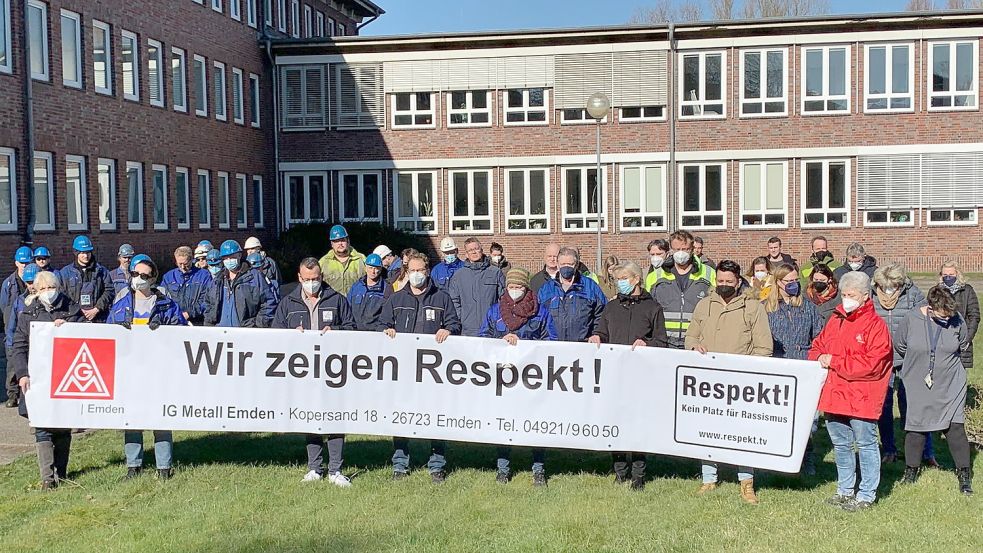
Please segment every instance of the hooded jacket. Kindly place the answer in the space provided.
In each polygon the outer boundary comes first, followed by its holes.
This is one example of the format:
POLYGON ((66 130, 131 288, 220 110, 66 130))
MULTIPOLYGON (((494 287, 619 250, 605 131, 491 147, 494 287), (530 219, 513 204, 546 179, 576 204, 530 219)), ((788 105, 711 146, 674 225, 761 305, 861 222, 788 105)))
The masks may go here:
POLYGON ((235 280, 230 283, 228 271, 223 269, 212 282, 206 294, 206 309, 203 323, 208 326, 214 326, 219 323, 222 313, 222 303, 226 295, 226 290, 231 289, 234 298, 236 310, 242 328, 255 327, 264 328, 270 325, 276 306, 276 300, 262 273, 250 267, 248 263, 243 261, 243 266, 235 280))
MULTIPOLYGON (((188 324, 178 303, 169 297, 159 288, 154 288, 153 293, 156 299, 147 324, 152 326, 165 325, 171 326, 188 324)), ((116 299, 107 317, 106 324, 132 323, 134 314, 135 291, 128 289, 117 294, 116 299)))
POLYGON ((365 256, 349 246, 349 256, 344 263, 339 261, 333 249, 328 251, 319 261, 324 281, 340 294, 347 295, 352 285, 365 275, 365 256))
POLYGON ((62 292, 83 309, 91 306, 99 309, 99 314, 91 322, 104 322, 115 296, 114 287, 109 270, 93 260, 88 267, 83 268, 74 263, 65 266, 58 273, 61 283, 62 292))
POLYGON ((188 313, 190 322, 194 324, 200 324, 203 320, 207 304, 206 299, 207 291, 213 280, 208 270, 192 266, 186 274, 177 268, 168 271, 162 278, 161 286, 166 292, 179 306, 181 310, 188 313))
POLYGON ((638 296, 619 294, 605 305, 598 325, 594 333, 604 343, 631 345, 638 339, 643 339, 648 347, 668 347, 668 337, 666 333, 663 309, 652 297, 649 293, 642 290, 638 296))
POLYGON ((436 288, 431 281, 421 295, 412 294, 412 287, 408 284, 388 298, 384 305, 381 317, 381 321, 385 329, 393 329, 400 333, 435 334, 438 330, 446 329, 453 335, 461 335, 461 322, 453 302, 447 293, 436 288))
POLYGON ((465 262, 462 267, 455 272, 446 289, 452 300, 461 319, 462 329, 462 335, 469 336, 477 336, 488 311, 498 300, 505 291, 505 276, 499 268, 490 264, 489 256, 484 256, 479 262, 465 262))
MULTIPOLYGON (((926 304, 925 294, 908 278, 900 288, 900 294, 894 309, 889 310, 883 307, 875 291, 871 293, 873 306, 877 314, 885 322, 892 337, 896 334, 909 312, 926 304)), ((903 358, 899 353, 893 352, 893 367, 900 368, 903 362, 903 358)))
MULTIPOLYGON (((543 304, 539 304, 537 313, 526 321, 523 325, 511 333, 515 334, 520 340, 546 340, 553 341, 557 339, 557 332, 550 312, 543 304)), ((501 338, 510 333, 501 315, 501 303, 496 303, 488 311, 478 335, 479 337, 501 338)))
POLYGON ((320 288, 317 301, 313 310, 308 305, 304 298, 303 288, 299 286, 282 300, 277 307, 270 328, 289 329, 300 327, 311 330, 322 330, 326 327, 336 330, 355 330, 356 326, 348 300, 328 285, 324 284, 320 288), (317 320, 310 320, 313 313, 317 320))
POLYGON ((887 325, 877 314, 872 301, 868 301, 848 315, 841 306, 837 307, 830 321, 813 343, 808 356, 809 360, 817 360, 821 355, 828 354, 832 356, 826 381, 821 394, 818 408, 825 413, 873 421, 880 418, 891 374, 893 344, 887 325))
POLYGON ((370 287, 367 283, 367 277, 363 277, 352 286, 347 298, 353 313, 356 330, 363 331, 381 331, 386 328, 381 319, 382 312, 385 301, 393 292, 392 286, 388 285, 383 279, 370 287))
POLYGON ((570 288, 564 291, 558 277, 545 282, 538 294, 539 302, 548 308, 554 321, 560 341, 583 342, 594 334, 607 301, 600 287, 591 279, 577 273, 570 288))
MULTIPOLYGON (((868 277, 872 278, 877 268, 877 260, 872 256, 866 255, 857 271, 865 273, 868 277)), ((854 271, 846 261, 840 266, 833 271, 835 279, 839 282, 846 273, 854 271)))
POLYGON ((771 356, 773 352, 773 341, 766 311, 761 303, 739 293, 728 303, 715 291, 699 302, 694 309, 691 322, 686 332, 685 349, 692 349, 701 344, 708 352, 762 356, 771 356))

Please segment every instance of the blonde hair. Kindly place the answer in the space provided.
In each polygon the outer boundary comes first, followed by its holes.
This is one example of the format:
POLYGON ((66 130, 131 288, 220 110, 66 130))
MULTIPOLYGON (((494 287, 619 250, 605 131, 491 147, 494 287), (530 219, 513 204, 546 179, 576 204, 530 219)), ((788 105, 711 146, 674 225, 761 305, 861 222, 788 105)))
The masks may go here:
POLYGON ((874 272, 872 280, 880 289, 889 288, 892 284, 897 288, 901 289, 908 280, 908 276, 906 270, 901 264, 894 262, 879 268, 874 272))
POLYGON ((37 290, 53 287, 58 290, 61 291, 60 279, 56 273, 52 271, 40 271, 36 276, 33 284, 35 292, 25 298, 25 306, 31 306, 38 295, 37 290))
POLYGON ((637 278, 641 282, 642 275, 642 271, 638 264, 632 261, 628 261, 616 266, 613 271, 616 278, 620 276, 627 276, 637 278))
POLYGON ((941 276, 942 270, 949 268, 950 269, 954 269, 956 272, 957 281, 956 281, 958 285, 962 286, 966 284, 966 280, 964 275, 958 262, 954 260, 948 260, 941 265, 939 273, 941 282, 941 276))
MULTIPOLYGON (((770 313, 777 310, 781 299, 781 281, 791 273, 797 273, 797 269, 793 266, 788 264, 781 264, 772 274, 774 278, 774 283, 771 287, 767 296, 764 301, 766 311, 770 313)), ((801 307, 803 303, 803 295, 801 292, 798 296, 790 297, 787 303, 794 307, 801 307)))

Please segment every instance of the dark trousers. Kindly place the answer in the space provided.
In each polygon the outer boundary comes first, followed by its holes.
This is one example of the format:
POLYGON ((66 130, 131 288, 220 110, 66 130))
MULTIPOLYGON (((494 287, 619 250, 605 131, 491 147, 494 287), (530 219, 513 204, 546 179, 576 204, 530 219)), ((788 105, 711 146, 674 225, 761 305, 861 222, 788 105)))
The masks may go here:
POLYGON ((616 452, 612 454, 615 474, 622 479, 627 479, 629 464, 629 458, 630 456, 631 475, 632 479, 645 477, 646 463, 646 454, 642 453, 636 453, 616 452))
MULTIPOLYGON (((344 435, 333 434, 327 436, 328 461, 327 468, 327 474, 331 475, 340 472, 343 462, 344 435)), ((313 434, 308 434, 306 437, 306 446, 308 462, 308 469, 322 474, 324 440, 321 435, 313 434)))
POLYGON ((45 465, 42 469, 42 479, 46 478, 46 473, 54 476, 59 480, 66 478, 72 439, 71 429, 54 429, 36 428, 35 433, 36 443, 41 444, 47 442, 53 444, 53 459, 45 460, 45 465), (50 462, 53 465, 46 465, 50 462))
MULTIPOLYGON (((512 448, 509 446, 499 446, 497 449, 497 459, 496 466, 499 473, 510 474, 510 463, 512 448)), ((533 460, 532 471, 535 473, 545 473, 545 449, 535 448, 532 451, 533 460)))
MULTIPOLYGON (((952 457, 957 468, 969 468, 971 461, 970 447, 963 423, 951 423, 948 429, 943 431, 952 457)), ((907 467, 920 467, 920 455, 931 433, 908 431, 905 437, 905 459, 907 467)))

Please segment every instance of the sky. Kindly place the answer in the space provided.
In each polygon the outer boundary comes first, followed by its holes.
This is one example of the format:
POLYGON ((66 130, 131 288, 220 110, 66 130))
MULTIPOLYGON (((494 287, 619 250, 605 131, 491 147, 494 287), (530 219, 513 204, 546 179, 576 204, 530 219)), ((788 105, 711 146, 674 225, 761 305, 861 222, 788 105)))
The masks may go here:
MULTIPOLYGON (((363 28, 360 35, 386 35, 475 31, 553 28, 617 25, 626 23, 638 8, 653 5, 655 1, 637 0, 374 0, 387 12, 382 17, 363 28), (599 14, 592 13, 600 7, 599 14)), ((829 0, 831 14, 847 14, 903 11, 907 0, 829 0)))

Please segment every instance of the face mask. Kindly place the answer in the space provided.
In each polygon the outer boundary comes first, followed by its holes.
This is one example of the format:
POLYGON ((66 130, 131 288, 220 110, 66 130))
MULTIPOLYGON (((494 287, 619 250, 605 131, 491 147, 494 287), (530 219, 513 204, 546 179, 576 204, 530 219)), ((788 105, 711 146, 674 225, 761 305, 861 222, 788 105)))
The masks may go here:
POLYGON ((826 291, 829 287, 829 283, 824 281, 816 281, 813 283, 813 287, 816 292, 821 294, 826 291))
POLYGON ((240 263, 239 259, 232 258, 224 259, 223 262, 224 267, 230 271, 235 271, 239 267, 240 263))
POLYGON ((716 288, 717 293, 724 299, 730 298, 732 296, 736 293, 736 289, 734 286, 724 285, 718 285, 716 288))
POLYGON ((951 317, 944 317, 934 316, 933 314, 933 318, 936 323, 944 327, 948 327, 949 324, 951 320, 951 317))
POLYGON ((60 292, 56 290, 46 290, 38 294, 38 298, 46 307, 51 307, 58 297, 60 292))
POLYGON ((420 272, 414 272, 409 274, 409 282, 413 287, 417 288, 421 288, 426 281, 427 277, 424 273, 420 272))
POLYGON ((843 308, 846 313, 851 313, 860 307, 860 303, 852 298, 843 298, 842 303, 843 308))
POLYGON ((754 276, 757 280, 762 281, 766 279, 768 275, 769 274, 765 271, 755 271, 754 276))
POLYGON ((690 262, 691 255, 688 251, 680 250, 673 253, 673 260, 676 264, 681 266, 686 265, 690 262))
POLYGON ((562 279, 567 280, 571 280, 575 277, 576 271, 574 267, 565 266, 559 268, 559 274, 562 279))
POLYGON ((455 254, 447 254, 444 259, 446 264, 453 264, 457 259, 457 255, 455 254))
POLYGON ((624 295, 628 295, 635 289, 635 285, 631 284, 627 279, 621 279, 617 281, 618 292, 624 295))
POLYGON ((785 292, 791 297, 796 297, 800 294, 801 288, 799 282, 795 282, 785 285, 785 292))
POLYGON ((502 256, 496 255, 492 255, 491 258, 492 263, 497 264, 499 264, 502 260, 502 256))
POLYGON ((222 268, 218 266, 208 266, 208 271, 212 274, 210 275, 214 276, 221 272, 222 268))
POLYGON ((652 255, 650 258, 651 264, 653 267, 658 268, 662 266, 665 260, 663 256, 656 255, 652 255))
POLYGON ((957 281, 957 277, 952 275, 942 276, 942 283, 947 287, 954 287, 957 281))
POLYGON ((885 288, 884 287, 883 292, 888 295, 893 295, 897 290, 896 288, 885 288))
POLYGON ((820 250, 813 253, 812 258, 814 262, 822 262, 822 264, 825 264, 825 259, 829 254, 829 252, 825 250, 820 250))
POLYGON ((513 301, 519 301, 525 295, 526 291, 525 289, 518 289, 520 290, 513 289, 509 289, 508 292, 509 295, 513 301))
POLYGON ((302 284, 303 290, 309 295, 317 295, 321 288, 321 283, 320 279, 315 281, 303 281, 302 284))
POLYGON ((134 291, 138 291, 142 292, 150 290, 152 286, 153 282, 142 277, 135 277, 131 279, 131 286, 134 291))
POLYGON ((856 271, 861 267, 861 263, 857 262, 849 262, 848 264, 851 269, 851 270, 856 271))

